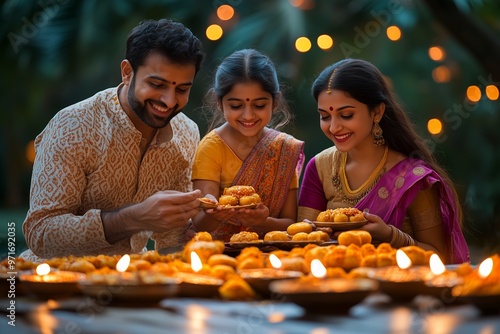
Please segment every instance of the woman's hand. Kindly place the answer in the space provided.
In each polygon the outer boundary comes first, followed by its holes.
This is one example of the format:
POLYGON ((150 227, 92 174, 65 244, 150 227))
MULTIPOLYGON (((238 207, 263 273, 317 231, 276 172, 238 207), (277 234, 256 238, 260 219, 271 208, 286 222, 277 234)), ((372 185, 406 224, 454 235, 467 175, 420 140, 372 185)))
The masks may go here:
POLYGON ((392 229, 378 216, 367 212, 363 212, 364 216, 368 221, 368 223, 359 229, 365 230, 370 233, 372 237, 372 239, 381 242, 390 242, 392 237, 392 229))
POLYGON ((313 222, 308 219, 304 219, 303 222, 306 222, 312 225, 313 229, 313 230, 318 231, 322 231, 330 235, 330 239, 331 238, 338 236, 334 234, 332 229, 329 227, 317 227, 313 222))

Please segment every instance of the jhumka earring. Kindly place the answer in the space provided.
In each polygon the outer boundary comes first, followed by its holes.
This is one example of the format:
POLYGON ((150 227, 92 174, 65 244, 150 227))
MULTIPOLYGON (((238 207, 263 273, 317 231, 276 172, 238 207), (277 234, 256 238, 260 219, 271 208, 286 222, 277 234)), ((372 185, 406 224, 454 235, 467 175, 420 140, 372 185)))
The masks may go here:
POLYGON ((385 140, 383 136, 383 131, 381 127, 380 126, 378 121, 376 121, 373 126, 372 129, 372 133, 374 141, 374 146, 382 146, 385 144, 385 140))

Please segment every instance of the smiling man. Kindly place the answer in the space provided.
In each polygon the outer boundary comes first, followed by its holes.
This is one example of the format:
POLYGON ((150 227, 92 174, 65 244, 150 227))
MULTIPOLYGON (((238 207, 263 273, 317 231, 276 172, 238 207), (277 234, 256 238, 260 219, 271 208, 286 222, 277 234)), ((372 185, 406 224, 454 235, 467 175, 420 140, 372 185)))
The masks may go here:
POLYGON ((36 157, 33 169, 29 211, 22 228, 30 248, 20 256, 33 261, 59 256, 134 253, 143 250, 151 237, 157 249, 182 244, 186 224, 198 211, 200 191, 193 191, 190 179, 194 156, 199 140, 198 126, 181 111, 188 102, 191 87, 205 56, 200 41, 182 24, 165 19, 157 21, 148 20, 135 27, 128 36, 125 59, 121 63, 122 83, 117 87, 104 90, 85 100, 68 107, 56 114, 35 141, 36 157))

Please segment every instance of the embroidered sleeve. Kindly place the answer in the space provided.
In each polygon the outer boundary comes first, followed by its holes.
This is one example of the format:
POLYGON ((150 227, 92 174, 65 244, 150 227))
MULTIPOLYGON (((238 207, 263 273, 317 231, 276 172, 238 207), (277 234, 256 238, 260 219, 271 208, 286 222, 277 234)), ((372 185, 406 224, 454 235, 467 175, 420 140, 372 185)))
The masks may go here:
MULTIPOLYGON (((31 198, 30 209, 23 226, 23 230, 28 245, 35 255, 46 258, 71 254, 88 254, 110 246, 105 239, 99 210, 90 210, 86 212, 77 212, 81 204, 83 193, 87 183, 84 164, 87 154, 85 150, 85 142, 82 134, 88 133, 90 124, 81 122, 78 117, 73 117, 73 110, 68 110, 55 117, 36 141, 36 159, 32 176, 31 198)), ((128 250, 127 242, 115 245, 118 250, 128 250)))

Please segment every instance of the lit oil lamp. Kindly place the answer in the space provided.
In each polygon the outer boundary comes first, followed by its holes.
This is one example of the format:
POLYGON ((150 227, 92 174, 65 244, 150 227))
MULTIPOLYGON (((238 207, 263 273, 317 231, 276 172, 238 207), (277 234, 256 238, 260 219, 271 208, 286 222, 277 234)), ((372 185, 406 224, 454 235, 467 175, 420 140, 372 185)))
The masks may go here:
POLYGON ((447 270, 440 258, 437 254, 432 254, 429 260, 430 271, 425 278, 425 287, 422 292, 424 294, 431 295, 442 300, 444 303, 451 303, 456 300, 451 295, 452 288, 458 284, 462 283, 462 279, 456 272, 447 270))
POLYGON ((123 273, 127 270, 130 264, 130 257, 128 254, 124 254, 117 263, 115 268, 118 272, 123 273))
MULTIPOLYGON (((120 258, 116 264, 115 268, 118 273, 117 272, 115 279, 111 278, 112 282, 109 283, 116 284, 125 284, 136 283, 135 275, 131 272, 127 272, 130 266, 131 259, 129 255, 125 254, 120 258)), ((107 275, 110 276, 114 276, 112 275, 107 275)))
POLYGON ((407 256, 405 252, 400 249, 399 248, 396 252, 396 260, 398 267, 402 269, 406 269, 410 267, 412 264, 412 263, 411 259, 407 256))
POLYGON ((47 263, 43 263, 43 264, 38 265, 35 270, 37 275, 42 279, 40 280, 46 282, 47 280, 50 276, 46 276, 50 273, 51 269, 50 267, 47 263))
POLYGON ((66 271, 52 271, 50 266, 46 263, 44 263, 37 266, 34 273, 21 275, 20 277, 23 287, 28 293, 42 297, 56 298, 69 296, 79 292, 77 284, 78 281, 83 279, 87 276, 81 273, 66 271))
POLYGON ((437 254, 433 253, 435 254, 432 254, 429 260, 429 263, 430 269, 433 275, 437 276, 442 274, 446 271, 446 267, 445 266, 437 254))
POLYGON ((359 303, 369 294, 377 290, 378 286, 377 282, 371 279, 356 279, 334 278, 327 278, 327 269, 319 259, 313 259, 310 265, 310 274, 296 279, 284 280, 271 283, 269 289, 277 295, 283 296, 288 300, 297 304, 305 308, 307 312, 318 313, 346 313, 353 306, 359 303))
POLYGON ((271 282, 278 280, 296 278, 303 276, 302 272, 287 270, 282 270, 282 261, 274 254, 269 254, 269 263, 271 264, 271 268, 244 269, 238 271, 239 274, 254 290, 264 297, 269 297, 271 293, 269 289, 271 282))
POLYGON ((429 275, 430 271, 429 267, 425 266, 412 266, 412 261, 404 251, 399 248, 396 252, 396 260, 397 266, 384 267, 375 269, 371 275, 371 277, 379 281, 381 291, 389 296, 394 300, 404 302, 408 302, 425 290, 425 278, 429 275))
POLYGON ((218 295, 218 289, 225 282, 221 279, 214 277, 208 275, 210 267, 204 266, 200 258, 196 252, 192 251, 190 254, 192 273, 178 272, 174 275, 181 280, 180 287, 180 295, 188 297, 201 297, 210 298, 218 295))
POLYGON ((270 254, 269 259, 270 265, 271 263, 272 268, 279 269, 282 267, 282 263, 280 259, 274 254, 270 254))
POLYGON ((491 257, 482 261, 478 269, 478 273, 481 278, 485 279, 491 274, 493 267, 493 260, 491 257))
POLYGON ((176 295, 178 291, 179 280, 162 274, 163 273, 145 270, 137 270, 131 266, 131 258, 128 254, 124 254, 117 262, 114 270, 112 269, 94 272, 89 274, 86 280, 79 282, 79 287, 84 294, 106 302, 104 303, 127 302, 157 303, 164 298, 176 295), (107 296, 103 299, 102 296, 107 296))
POLYGON ((313 259, 311 262, 311 275, 319 279, 322 279, 326 277, 327 271, 325 267, 320 260, 316 259, 313 259))
POLYGON ((211 274, 211 267, 207 264, 203 264, 200 257, 199 256, 195 251, 190 252, 191 268, 194 273, 195 273, 206 276, 210 276, 211 274))
POLYGON ((500 298, 500 256, 496 254, 482 261, 476 270, 464 277, 464 283, 455 287, 454 286, 452 293, 459 300, 474 304, 478 308, 485 314, 490 314, 499 315, 500 305, 498 302, 500 298))

